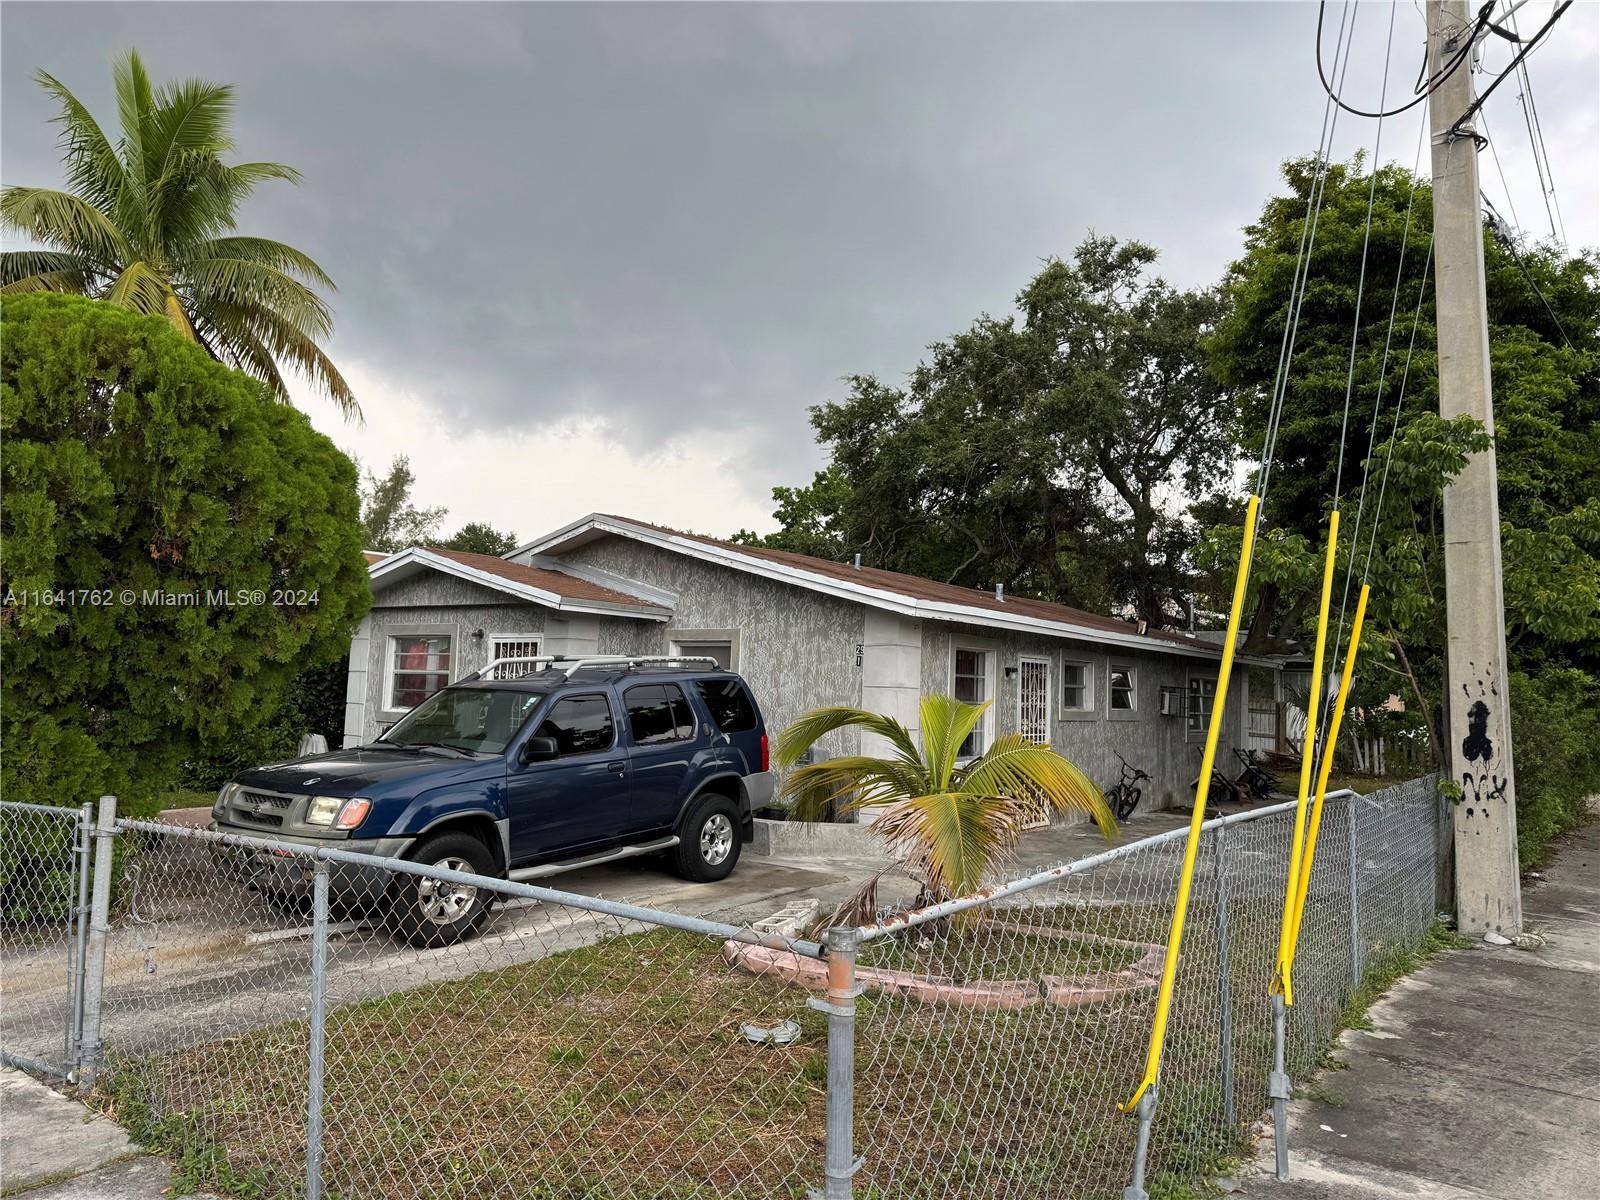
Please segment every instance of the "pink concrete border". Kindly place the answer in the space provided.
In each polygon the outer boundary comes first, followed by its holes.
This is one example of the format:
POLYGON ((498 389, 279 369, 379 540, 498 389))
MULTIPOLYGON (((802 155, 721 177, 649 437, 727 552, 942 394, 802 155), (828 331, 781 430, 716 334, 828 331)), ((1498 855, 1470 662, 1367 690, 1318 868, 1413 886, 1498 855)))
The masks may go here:
MULTIPOLYGON (((991 928, 1035 936, 1059 938, 1145 951, 1137 962, 1121 970, 1084 976, 1044 976, 1041 982, 1018 980, 982 980, 962 985, 949 978, 878 968, 859 968, 855 974, 858 984, 925 1003, 985 1010, 1016 1010, 1046 1002, 1056 1007, 1073 1008, 1097 1004, 1157 986, 1166 959, 1164 946, 1010 922, 993 922, 991 928)), ((755 975, 771 976, 818 992, 827 990, 827 964, 792 951, 732 941, 724 942, 723 956, 731 965, 755 975)))

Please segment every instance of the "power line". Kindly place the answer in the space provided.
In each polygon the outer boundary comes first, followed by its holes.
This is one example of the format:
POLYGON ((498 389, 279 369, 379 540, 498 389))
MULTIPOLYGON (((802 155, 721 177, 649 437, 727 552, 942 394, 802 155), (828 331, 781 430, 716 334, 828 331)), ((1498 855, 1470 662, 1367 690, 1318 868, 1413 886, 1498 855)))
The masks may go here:
MULTIPOLYGON (((1552 234, 1564 249, 1566 245, 1566 233, 1547 148, 1545 143, 1527 63, 1523 61, 1517 67, 1519 74, 1519 99, 1529 134, 1530 144, 1543 195, 1552 234)), ((1515 9, 1507 14, 1515 31, 1516 27, 1515 9)))
MULTIPOLYGON (((1348 105, 1329 81, 1322 60, 1323 29, 1326 0, 1319 0, 1316 40, 1316 62, 1319 78, 1327 94, 1338 107, 1355 115, 1368 118, 1392 117, 1405 112, 1426 100, 1441 83, 1455 73, 1469 57, 1481 30, 1490 27, 1490 15, 1499 0, 1486 0, 1458 51, 1450 61, 1431 77, 1427 76, 1427 55, 1425 51, 1416 89, 1419 94, 1403 106, 1388 111, 1382 110, 1383 99, 1377 112, 1364 110, 1348 105)), ((1345 81, 1340 77, 1340 90, 1345 81)))
POLYGON ((1514 230, 1509 227, 1487 196, 1480 191, 1480 197, 1487 211, 1487 224, 1501 246, 1512 258, 1556 327, 1563 341, 1569 349, 1575 349, 1558 317, 1526 265, 1517 245, 1514 230))
POLYGON ((1474 116, 1507 76, 1514 72, 1545 37, 1562 15, 1571 7, 1573 0, 1564 0, 1540 29, 1523 44, 1522 48, 1502 72, 1482 91, 1468 108, 1452 125, 1446 136, 1450 138, 1461 136, 1462 126, 1474 116))

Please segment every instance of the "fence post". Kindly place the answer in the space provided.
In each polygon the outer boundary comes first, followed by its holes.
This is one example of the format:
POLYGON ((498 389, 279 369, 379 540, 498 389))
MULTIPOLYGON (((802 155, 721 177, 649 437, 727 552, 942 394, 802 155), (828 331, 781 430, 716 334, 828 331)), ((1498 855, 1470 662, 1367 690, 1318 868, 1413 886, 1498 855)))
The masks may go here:
POLYGON ((1359 797, 1353 794, 1344 798, 1348 814, 1349 906, 1350 951, 1351 961, 1351 990, 1353 994, 1359 988, 1364 974, 1364 957, 1360 918, 1360 865, 1358 857, 1358 809, 1359 797))
POLYGON ((855 983, 855 959, 861 936, 851 928, 831 928, 824 934, 828 969, 828 988, 825 1000, 811 998, 807 1003, 828 1016, 826 1099, 825 1182, 822 1191, 810 1190, 811 1200, 850 1200, 853 1194, 853 1178, 864 1161, 855 1155, 853 1137, 855 1002, 862 989, 855 983))
POLYGON ((329 907, 329 870, 327 862, 319 859, 315 864, 313 882, 313 932, 310 963, 311 979, 308 1079, 308 1110, 306 1172, 306 1200, 319 1200, 321 1193, 321 1156, 323 1129, 326 986, 326 969, 329 907))
POLYGON ((1287 1103, 1291 1094, 1291 1085, 1286 1069, 1286 1005, 1284 996, 1280 993, 1272 995, 1272 1009, 1274 1048, 1273 1069, 1269 1077, 1268 1095, 1272 1099, 1276 1177, 1281 1182, 1289 1179, 1289 1166, 1287 1136, 1287 1103))
POLYGON ((73 961, 71 965, 68 1064, 71 1077, 75 1078, 82 1065, 84 982, 87 960, 87 941, 90 910, 90 886, 93 852, 94 808, 92 803, 86 802, 81 805, 74 851, 77 886, 73 939, 73 961))
POLYGON ((107 940, 110 931, 109 912, 116 831, 116 797, 107 794, 99 799, 98 819, 95 829, 95 851, 82 998, 82 1035, 79 1048, 78 1090, 85 1092, 92 1090, 101 1059, 101 1015, 107 940))
POLYGON ((1144 1185, 1150 1138, 1159 1087, 1159 1071, 1157 1082, 1145 1091, 1135 1106, 1134 1113, 1138 1120, 1131 1184, 1122 1192, 1122 1200, 1150 1200, 1144 1185))
POLYGON ((1229 884, 1227 872, 1227 825, 1215 828, 1215 863, 1214 867, 1220 1022, 1222 1100, 1224 1117, 1230 1129, 1236 1125, 1233 1037, 1231 1010, 1231 964, 1229 942, 1229 884))

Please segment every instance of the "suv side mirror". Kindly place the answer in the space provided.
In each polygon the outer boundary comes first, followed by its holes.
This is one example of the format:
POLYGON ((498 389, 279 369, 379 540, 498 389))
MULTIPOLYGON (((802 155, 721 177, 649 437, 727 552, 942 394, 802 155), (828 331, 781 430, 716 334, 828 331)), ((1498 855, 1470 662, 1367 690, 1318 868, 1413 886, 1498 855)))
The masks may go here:
POLYGON ((526 764, 555 759, 559 754, 559 744, 555 738, 535 735, 528 738, 523 744, 519 753, 519 763, 526 764))

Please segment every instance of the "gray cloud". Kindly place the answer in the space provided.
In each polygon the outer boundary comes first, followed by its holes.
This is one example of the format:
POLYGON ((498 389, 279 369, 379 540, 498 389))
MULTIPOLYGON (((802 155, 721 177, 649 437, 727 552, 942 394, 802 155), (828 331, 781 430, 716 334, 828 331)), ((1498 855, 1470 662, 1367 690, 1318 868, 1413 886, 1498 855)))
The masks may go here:
MULTIPOLYGON (((645 450, 673 434, 713 439, 733 428, 756 446, 749 488, 803 480, 814 462, 804 408, 837 395, 847 372, 902 376, 930 341, 1008 303, 1044 256, 1066 253, 1089 229, 1157 243, 1169 278, 1188 285, 1215 280, 1274 184, 1278 162, 1313 148, 1323 105, 1310 57, 1315 11, 1309 4, 819 5, 126 4, 4 6, 2 150, 7 183, 59 179, 46 105, 28 75, 44 66, 111 120, 109 57, 136 44, 159 78, 196 75, 238 84, 240 154, 291 162, 306 175, 301 188, 266 187, 250 205, 246 226, 312 252, 338 281, 336 353, 403 385, 470 430, 525 429, 570 416, 603 417, 625 443, 645 450)), ((1567 44, 1533 63, 1575 240, 1595 242, 1594 68, 1596 9, 1583 5, 1562 23, 1567 44)), ((1366 4, 1351 88, 1374 99, 1388 6, 1366 4)), ((1400 5, 1394 88, 1409 89, 1420 47, 1420 18, 1400 5)), ((1386 138, 1384 157, 1409 159, 1417 127, 1409 115, 1386 138)), ((1371 139, 1371 125, 1347 117, 1342 152, 1371 139)), ((1536 189, 1518 197, 1524 214, 1542 210, 1536 189)), ((1507 99, 1497 124, 1521 119, 1507 99)))

